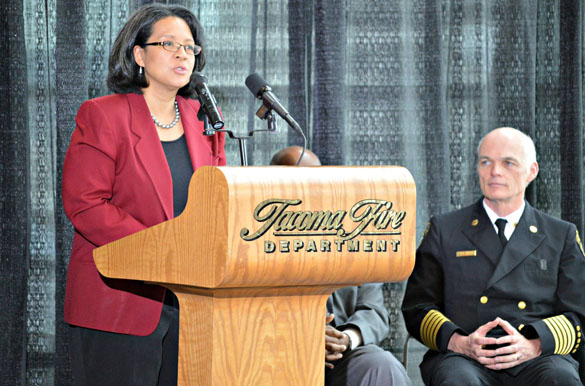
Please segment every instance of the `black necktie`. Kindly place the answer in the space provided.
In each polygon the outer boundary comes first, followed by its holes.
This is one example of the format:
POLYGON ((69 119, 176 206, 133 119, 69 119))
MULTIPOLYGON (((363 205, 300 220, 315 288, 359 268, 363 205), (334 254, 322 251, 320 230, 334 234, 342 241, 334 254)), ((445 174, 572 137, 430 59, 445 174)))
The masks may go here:
POLYGON ((507 221, 507 220, 500 218, 495 221, 495 223, 498 229, 498 236, 503 247, 507 244, 507 239, 505 235, 505 229, 507 221))

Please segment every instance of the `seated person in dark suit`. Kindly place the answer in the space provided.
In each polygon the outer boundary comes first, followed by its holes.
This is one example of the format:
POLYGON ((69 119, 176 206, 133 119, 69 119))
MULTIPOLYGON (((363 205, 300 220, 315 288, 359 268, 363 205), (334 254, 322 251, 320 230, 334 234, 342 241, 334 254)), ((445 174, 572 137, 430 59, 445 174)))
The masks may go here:
MULTIPOLYGON (((327 324, 325 334, 325 363, 326 367, 325 380, 325 385, 358 385, 362 386, 379 385, 412 385, 402 364, 390 353, 381 349, 378 345, 389 333, 389 316, 384 304, 382 284, 378 283, 370 283, 359 286, 348 287, 337 290, 329 298, 327 302, 327 324)), ((296 165, 302 151, 301 147, 293 146, 284 149, 275 154, 271 161, 271 165, 296 165)), ((312 152, 307 149, 299 166, 317 166, 321 165, 318 157, 312 152)))
POLYGON ((582 324, 585 317, 585 260, 577 229, 573 224, 554 218, 531 207, 524 199, 526 186, 538 175, 535 146, 531 139, 520 131, 510 128, 499 128, 488 133, 479 144, 477 170, 483 198, 471 206, 433 218, 417 251, 414 271, 408 281, 402 307, 408 331, 429 348, 420 367, 423 380, 428 385, 579 385, 578 364, 572 356, 581 344, 582 324))

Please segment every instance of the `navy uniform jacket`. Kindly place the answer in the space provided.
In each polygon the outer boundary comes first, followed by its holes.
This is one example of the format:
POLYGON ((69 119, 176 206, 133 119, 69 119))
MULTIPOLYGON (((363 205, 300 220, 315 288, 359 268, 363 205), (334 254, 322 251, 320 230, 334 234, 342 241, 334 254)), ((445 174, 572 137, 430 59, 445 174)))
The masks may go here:
POLYGON ((378 344, 389 334, 389 318, 387 310, 384 303, 382 288, 382 284, 376 283, 370 283, 359 286, 355 286, 342 288, 334 292, 327 300, 327 310, 335 315, 331 325, 340 330, 343 330, 349 327, 357 328, 361 333, 364 345, 373 344, 378 344))
MULTIPOLYGON (((527 203, 521 218, 503 251, 495 230, 486 213, 481 200, 472 206, 433 218, 417 251, 415 268, 408 282, 402 308, 408 332, 430 349, 421 365, 422 376, 431 372, 435 363, 446 354, 449 340, 454 331, 468 336, 482 325, 498 317, 506 320, 528 338, 540 337, 542 344, 542 355, 574 353, 581 343, 581 325, 585 319, 585 260, 577 231, 574 225, 547 215, 533 208, 527 203)), ((487 336, 500 336, 506 334, 500 327, 491 331, 487 336)), ((526 362, 509 370, 514 375, 531 362, 526 362)))

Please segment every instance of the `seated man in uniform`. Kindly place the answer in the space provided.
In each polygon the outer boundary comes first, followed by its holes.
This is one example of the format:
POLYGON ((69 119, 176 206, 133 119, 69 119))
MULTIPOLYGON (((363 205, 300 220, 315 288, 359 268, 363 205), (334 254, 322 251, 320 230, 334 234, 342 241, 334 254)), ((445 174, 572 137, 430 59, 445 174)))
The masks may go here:
POLYGON ((576 227, 572 224, 549 216, 531 207, 524 199, 526 187, 537 175, 539 170, 533 141, 520 131, 510 128, 499 128, 488 133, 479 143, 477 172, 483 197, 475 204, 457 211, 432 218, 417 252, 414 271, 408 281, 402 307, 408 331, 429 348, 420 367, 426 385, 580 385, 578 364, 570 354, 575 353, 581 343, 582 324, 585 317, 585 260, 576 227))
MULTIPOLYGON (((343 288, 336 291, 330 296, 327 302, 327 313, 325 337, 325 364, 326 368, 325 377, 325 386, 358 385, 363 386, 384 385, 407 386, 411 383, 402 364, 390 353, 377 346, 389 333, 389 316, 384 304, 382 284, 378 283, 368 283, 363 285, 343 288)), ((296 165, 303 149, 294 145, 284 149, 275 154, 271 161, 271 165, 296 165)), ((301 160, 300 166, 317 166, 321 165, 318 157, 308 149, 301 160)))

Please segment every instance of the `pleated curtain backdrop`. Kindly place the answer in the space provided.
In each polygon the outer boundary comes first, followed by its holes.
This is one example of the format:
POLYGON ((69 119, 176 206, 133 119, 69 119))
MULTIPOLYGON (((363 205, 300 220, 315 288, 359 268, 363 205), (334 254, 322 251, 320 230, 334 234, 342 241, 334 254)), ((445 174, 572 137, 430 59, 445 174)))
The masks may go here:
MULTIPOLYGON (((193 10, 204 26, 209 60, 204 72, 225 116, 226 126, 240 136, 267 125, 254 116, 259 105, 243 84, 247 75, 255 71, 264 77, 307 134, 309 147, 328 165, 404 165, 413 173, 417 187, 417 240, 421 235, 430 216, 468 205, 480 196, 475 170, 477 141, 489 130, 500 126, 513 126, 532 136, 536 144, 541 173, 528 190, 528 200, 539 209, 575 223, 582 234, 584 222, 583 193, 584 12, 581 0, 384 0, 376 1, 332 0, 172 0, 193 10)), ((71 226, 63 212, 60 196, 61 168, 78 107, 86 99, 108 94, 105 84, 109 51, 119 29, 136 8, 151 1, 95 0, 5 0, 0 7, 0 65, 0 123, 0 172, 2 225, 0 229, 0 291, 3 303, 0 373, 3 385, 73 385, 68 359, 67 327, 63 321, 64 286, 72 236, 71 226)), ((256 133, 247 143, 249 165, 267 165, 273 153, 290 144, 301 144, 300 138, 279 119, 277 133, 256 133)), ((405 334, 399 310, 404 283, 387 284, 388 306, 392 311, 393 330, 385 345, 400 356, 405 334)), ((238 142, 227 140, 228 164, 239 165, 238 142)))

